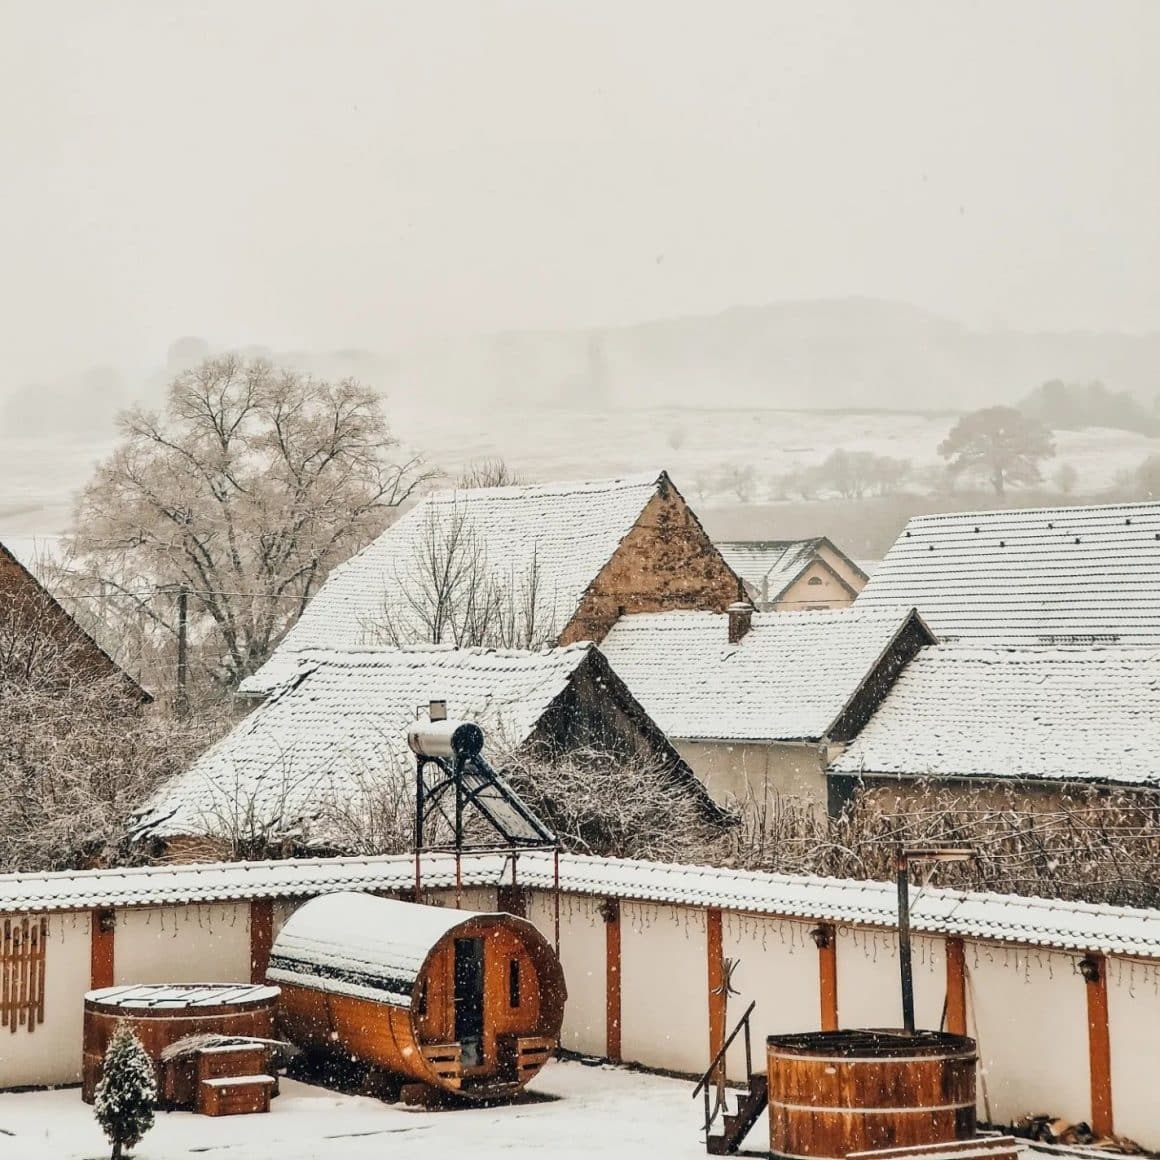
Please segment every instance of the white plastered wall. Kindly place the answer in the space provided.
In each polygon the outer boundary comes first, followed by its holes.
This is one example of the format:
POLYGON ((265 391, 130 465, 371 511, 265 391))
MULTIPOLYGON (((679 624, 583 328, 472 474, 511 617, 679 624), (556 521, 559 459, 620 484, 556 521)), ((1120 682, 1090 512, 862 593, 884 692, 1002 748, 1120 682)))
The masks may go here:
POLYGON ((708 961, 705 911, 698 909, 626 902, 621 905, 622 976, 622 1053, 624 1060, 644 1063, 653 1067, 699 1075, 708 1065, 708 961))
POLYGON ((136 983, 217 983, 250 981, 250 941, 249 902, 134 909, 117 911, 114 959, 114 981, 116 985, 136 983))
POLYGON ((83 1034, 83 997, 90 983, 90 917, 87 912, 49 916, 48 938, 45 950, 45 1020, 31 1030, 18 1027, 14 1034, 6 1028, 0 1031, 0 1087, 66 1084, 80 1081, 83 1034))
MULTIPOLYGON (((568 992, 561 1037, 561 1045, 568 1050, 596 1056, 606 1056, 606 928, 600 909, 601 899, 586 896, 560 895, 560 959, 568 992)), ((553 894, 548 891, 535 891, 529 895, 527 917, 550 944, 554 945, 555 924, 553 894)))
MULTIPOLYGON (((839 926, 837 933, 838 1019, 840 1028, 897 1028, 902 1026, 901 983, 897 932, 876 929, 839 926)), ((945 950, 941 939, 917 935, 912 937, 912 966, 914 985, 916 1026, 927 1029, 939 1029, 946 991, 945 950)))
POLYGON ((1160 1148, 1160 1110, 1157 1106, 1157 1079, 1160 1072, 1160 964, 1111 959, 1107 963, 1109 1022, 1112 1063, 1113 1118, 1115 1130, 1154 1150, 1160 1148))
POLYGON ((1074 967, 1080 956, 978 943, 966 942, 965 953, 968 987, 968 1033, 977 1039, 980 1057, 979 1112, 985 1115, 984 1084, 992 1121, 1007 1122, 1026 1115, 1043 1113, 1091 1122, 1085 983, 1074 967))
MULTIPOLYGON (((731 982, 738 993, 728 998, 726 1033, 732 1030, 752 1000, 757 1002, 751 1020, 752 1070, 765 1071, 766 1036, 779 1033, 817 1030, 820 1025, 820 998, 817 949, 809 934, 813 924, 726 912, 723 916, 723 956, 735 963, 731 982)), ((728 1077, 741 1081, 745 1079, 744 1045, 740 1035, 728 1054, 728 1077)))

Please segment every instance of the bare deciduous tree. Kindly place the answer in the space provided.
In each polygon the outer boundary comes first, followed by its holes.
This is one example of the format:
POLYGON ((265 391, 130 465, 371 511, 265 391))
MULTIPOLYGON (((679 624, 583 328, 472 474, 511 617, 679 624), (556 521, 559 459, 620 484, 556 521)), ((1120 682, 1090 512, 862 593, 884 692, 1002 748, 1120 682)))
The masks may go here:
POLYGON ((158 587, 187 590, 197 652, 219 680, 230 686, 259 668, 333 566, 377 536, 395 509, 428 477, 415 457, 396 458, 398 443, 388 429, 378 395, 352 380, 331 383, 230 355, 201 363, 173 380, 164 415, 135 409, 120 417, 121 444, 97 470, 78 503, 72 538, 77 564, 62 595, 106 594, 105 612, 119 611, 127 624, 144 622, 163 637, 174 633, 173 601, 155 598, 158 587))
POLYGON ((555 607, 547 592, 535 543, 521 565, 503 572, 491 565, 483 537, 477 533, 468 502, 428 508, 410 548, 394 565, 395 583, 385 595, 379 613, 361 626, 368 642, 398 646, 420 643, 452 644, 458 647, 490 647, 536 649, 551 643, 557 631, 555 607))
POLYGON ((464 467, 458 479, 458 485, 465 489, 493 488, 523 485, 526 481, 520 475, 509 467, 505 460, 499 457, 485 457, 469 461, 464 467))
POLYGON ((979 854, 976 863, 947 865, 940 872, 940 884, 963 888, 1145 907, 1160 905, 1160 793, 1114 792, 1093 788, 1036 803, 1017 788, 989 790, 988 797, 932 782, 901 799, 883 789, 858 798, 836 819, 811 800, 769 793, 747 804, 743 825, 728 838, 734 847, 729 859, 737 864, 784 873, 812 874, 861 879, 891 879, 895 846, 945 844, 972 847, 979 854))
MULTIPOLYGON (((20 665, 0 670, 0 868, 3 872, 72 869, 119 862, 131 856, 128 846, 132 815, 142 801, 224 728, 224 721, 206 715, 175 722, 156 710, 143 708, 133 688, 119 674, 88 675, 78 667, 75 642, 44 636, 35 642, 13 642, 7 630, 5 656, 19 656, 20 665)), ((38 632, 34 626, 21 629, 25 636, 38 632)))
POLYGON ((667 861, 702 862, 711 860, 721 846, 721 828, 708 822, 696 797, 659 759, 621 754, 589 747, 560 753, 534 752, 520 753, 505 763, 505 776, 520 795, 556 833, 565 849, 576 853, 667 861))

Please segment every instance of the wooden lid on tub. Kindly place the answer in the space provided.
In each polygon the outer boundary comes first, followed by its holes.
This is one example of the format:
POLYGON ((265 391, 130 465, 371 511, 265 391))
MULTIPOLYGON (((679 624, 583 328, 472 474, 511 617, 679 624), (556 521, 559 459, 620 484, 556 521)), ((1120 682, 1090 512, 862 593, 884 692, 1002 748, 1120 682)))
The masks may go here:
POLYGON ((91 1009, 116 1010, 137 1015, 178 1010, 233 1009, 272 1004, 280 994, 279 987, 257 984, 130 984, 89 991, 85 996, 85 1005, 91 1009))

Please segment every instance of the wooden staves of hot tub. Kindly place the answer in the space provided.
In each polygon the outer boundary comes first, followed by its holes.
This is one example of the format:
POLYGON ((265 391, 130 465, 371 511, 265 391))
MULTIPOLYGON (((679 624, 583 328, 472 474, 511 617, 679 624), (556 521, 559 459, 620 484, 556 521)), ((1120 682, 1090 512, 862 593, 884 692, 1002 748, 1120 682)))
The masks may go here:
POLYGON ((306 902, 286 923, 273 944, 267 978, 282 989, 278 1018, 283 1034, 299 1047, 357 1060, 412 1082, 476 1099, 514 1093, 532 1078, 556 1048, 567 993, 561 968, 551 947, 528 921, 506 914, 482 914, 342 892, 306 902))
POLYGON ((932 1144, 973 1138, 976 1131, 976 1045, 970 1038, 932 1031, 849 1030, 772 1036, 767 1039, 770 1140, 771 1151, 779 1156, 841 1159, 852 1153, 903 1146, 932 1144))
POLYGON ((118 1023, 127 1022, 137 1034, 158 1071, 161 1101, 166 1106, 193 1107, 197 1096, 160 1064, 164 1048, 190 1036, 210 1034, 271 1039, 278 988, 247 984, 122 985, 89 992, 84 1000, 84 1039, 82 1069, 82 1099, 92 1103, 102 1069, 105 1052, 118 1023))

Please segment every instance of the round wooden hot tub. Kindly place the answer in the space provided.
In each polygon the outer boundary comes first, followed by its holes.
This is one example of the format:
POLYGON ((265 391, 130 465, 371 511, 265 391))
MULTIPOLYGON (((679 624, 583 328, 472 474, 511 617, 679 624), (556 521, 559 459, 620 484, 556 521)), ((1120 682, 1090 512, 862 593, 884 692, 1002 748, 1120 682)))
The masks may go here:
POLYGON ((976 1044, 971 1038, 933 1031, 848 1030, 771 1036, 767 1040, 770 1140, 771 1152, 781 1156, 840 1160, 854 1152, 940 1143, 973 1137, 976 1130, 976 1044))
POLYGON ((82 1082, 82 1099, 91 1104, 100 1078, 106 1048, 118 1024, 125 1021, 135 1031, 158 1072, 159 1085, 162 1077, 159 1063, 162 1051, 172 1043, 192 1035, 211 1034, 272 1038, 278 988, 264 985, 198 984, 174 985, 145 984, 117 986, 89 992, 85 995, 82 1082))
POLYGON ((284 1036, 302 1049, 361 1062, 403 1080, 473 1098, 502 1096, 520 1090, 538 1071, 556 1049, 566 997, 563 973, 550 945, 530 922, 508 914, 483 914, 348 893, 339 893, 310 900, 290 917, 274 942, 266 978, 280 987, 279 1025, 284 1036))

